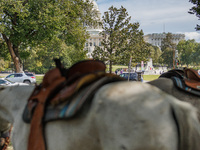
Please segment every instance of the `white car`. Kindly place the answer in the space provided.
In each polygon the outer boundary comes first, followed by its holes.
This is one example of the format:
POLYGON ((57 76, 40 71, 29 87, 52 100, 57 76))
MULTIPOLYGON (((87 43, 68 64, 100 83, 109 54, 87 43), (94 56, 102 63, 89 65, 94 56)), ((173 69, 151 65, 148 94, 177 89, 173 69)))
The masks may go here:
POLYGON ((34 75, 31 73, 13 73, 9 75, 4 78, 12 82, 18 82, 23 83, 32 84, 36 83, 36 79, 34 75))
POLYGON ((13 86, 24 85, 28 85, 30 84, 24 83, 12 82, 6 79, 0 78, 0 86, 13 86))

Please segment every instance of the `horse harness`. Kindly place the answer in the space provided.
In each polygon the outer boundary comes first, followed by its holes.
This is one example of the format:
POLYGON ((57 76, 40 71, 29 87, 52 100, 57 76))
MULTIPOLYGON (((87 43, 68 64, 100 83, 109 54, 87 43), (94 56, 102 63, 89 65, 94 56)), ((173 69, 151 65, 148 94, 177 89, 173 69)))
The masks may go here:
POLYGON ((86 101, 91 100, 96 91, 102 86, 108 83, 112 82, 121 81, 125 79, 113 74, 105 73, 106 66, 103 62, 96 60, 87 60, 79 62, 74 65, 68 69, 64 68, 59 59, 55 59, 56 67, 46 73, 41 84, 36 86, 33 92, 28 100, 27 106, 26 106, 23 114, 23 118, 26 123, 31 123, 30 132, 28 142, 28 150, 46 150, 46 146, 44 132, 45 123, 52 120, 63 119, 64 115, 66 119, 70 119, 74 117, 79 111, 83 105, 86 101), (67 104, 62 107, 59 115, 55 119, 55 114, 58 114, 56 109, 56 111, 53 118, 50 114, 55 111, 55 109, 50 109, 51 113, 48 113, 50 108, 59 108, 56 106, 60 106, 60 104, 67 104), (78 96, 78 105, 74 108, 77 101, 78 96), (69 108, 71 105, 71 109, 69 108))
POLYGON ((200 76, 197 71, 191 68, 186 68, 182 69, 174 69, 162 74, 159 78, 163 77, 172 79, 174 83, 176 86, 177 87, 182 90, 195 95, 198 96, 200 96, 200 76))

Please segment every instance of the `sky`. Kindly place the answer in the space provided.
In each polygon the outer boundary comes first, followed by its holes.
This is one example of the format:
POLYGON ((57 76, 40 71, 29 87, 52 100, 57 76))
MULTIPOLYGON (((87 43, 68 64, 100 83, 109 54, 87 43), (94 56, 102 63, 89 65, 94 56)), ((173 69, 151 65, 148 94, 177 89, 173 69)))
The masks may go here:
POLYGON ((112 6, 119 8, 122 6, 126 8, 128 13, 131 18, 131 22, 139 22, 140 26, 140 30, 141 28, 146 36, 146 34, 169 32, 176 34, 174 33, 181 33, 185 34, 185 38, 186 40, 190 39, 194 39, 198 42, 200 42, 200 31, 195 31, 196 24, 200 24, 200 22, 196 16, 188 13, 189 9, 194 5, 188 1, 190 0, 96 0, 96 2, 102 15, 106 11, 108 11, 108 8, 112 6))

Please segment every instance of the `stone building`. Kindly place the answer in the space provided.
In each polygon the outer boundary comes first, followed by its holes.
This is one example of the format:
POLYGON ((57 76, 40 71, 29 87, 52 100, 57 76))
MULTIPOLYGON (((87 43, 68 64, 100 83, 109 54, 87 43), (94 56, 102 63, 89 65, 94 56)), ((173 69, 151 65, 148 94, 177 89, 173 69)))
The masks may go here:
MULTIPOLYGON (((101 46, 101 42, 103 38, 100 34, 100 32, 102 32, 103 31, 102 26, 98 24, 97 26, 93 27, 92 27, 85 25, 87 27, 86 31, 87 30, 90 36, 89 40, 88 38, 85 44, 85 48, 84 49, 88 51, 87 56, 88 58, 92 58, 92 56, 91 55, 95 48, 95 46, 101 46)), ((101 22, 101 13, 96 2, 94 0, 90 0, 93 2, 94 9, 97 11, 97 15, 98 17, 96 18, 99 23, 101 22)))
MULTIPOLYGON (((155 33, 151 34, 148 34, 144 36, 145 43, 146 42, 147 42, 155 46, 161 47, 161 43, 164 38, 166 37, 166 33, 155 33)), ((179 42, 180 41, 185 39, 185 35, 183 34, 172 34, 173 38, 173 43, 178 44, 179 42)))

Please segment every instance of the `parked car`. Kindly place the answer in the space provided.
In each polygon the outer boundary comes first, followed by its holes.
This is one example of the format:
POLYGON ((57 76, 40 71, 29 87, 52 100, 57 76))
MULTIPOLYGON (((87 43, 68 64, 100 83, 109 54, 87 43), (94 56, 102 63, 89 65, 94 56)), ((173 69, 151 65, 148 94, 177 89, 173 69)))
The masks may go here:
MULTIPOLYGON (((138 81, 138 73, 134 72, 132 72, 131 71, 130 76, 128 72, 124 72, 120 74, 120 76, 126 79, 127 80, 128 80, 128 76, 129 76, 129 80, 132 81, 138 81)), ((141 75, 141 82, 143 82, 143 78, 141 75)))
POLYGON ((24 83, 12 82, 6 79, 4 79, 0 78, 0 86, 10 86, 23 85, 30 85, 26 83, 24 83))
POLYGON ((36 78, 34 74, 30 73, 13 73, 9 75, 4 78, 7 79, 12 82, 18 82, 23 83, 32 84, 36 83, 36 78))

